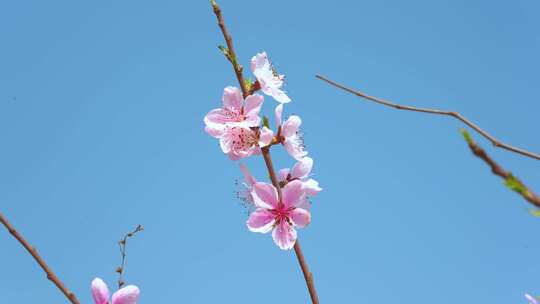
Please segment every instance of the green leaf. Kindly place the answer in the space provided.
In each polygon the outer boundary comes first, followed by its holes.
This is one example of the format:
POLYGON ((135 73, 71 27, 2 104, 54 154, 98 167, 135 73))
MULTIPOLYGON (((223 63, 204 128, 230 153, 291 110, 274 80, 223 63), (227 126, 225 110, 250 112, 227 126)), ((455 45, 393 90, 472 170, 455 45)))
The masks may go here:
POLYGON ((269 124, 269 120, 268 117, 264 116, 263 115, 262 122, 263 126, 268 127, 266 128, 270 128, 269 124))
POLYGON ((468 131, 464 129, 460 129, 460 131, 467 142, 468 144, 472 144, 473 142, 471 135, 467 132, 468 131))
POLYGON ((252 88, 254 83, 252 79, 246 78, 248 79, 244 79, 244 82, 248 91, 251 95, 252 88))
POLYGON ((224 46, 222 45, 218 45, 218 49, 229 59, 229 53, 228 49, 224 46))
POLYGON ((529 213, 534 216, 539 217, 540 217, 540 209, 532 209, 528 211, 530 212, 529 213))
POLYGON ((517 192, 522 195, 526 195, 528 192, 528 191, 522 183, 516 178, 511 174, 509 174, 509 175, 505 180, 505 186, 514 191, 517 192))

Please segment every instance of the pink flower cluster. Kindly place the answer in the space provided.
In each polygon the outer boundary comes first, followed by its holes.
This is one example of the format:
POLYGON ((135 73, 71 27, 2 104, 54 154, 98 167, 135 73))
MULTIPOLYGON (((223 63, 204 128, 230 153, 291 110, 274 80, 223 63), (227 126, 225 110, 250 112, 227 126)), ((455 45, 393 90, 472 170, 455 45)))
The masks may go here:
POLYGON ((211 110, 204 118, 206 133, 219 140, 222 151, 232 160, 237 160, 262 153, 260 149, 274 145, 282 145, 291 157, 297 161, 292 169, 283 169, 279 171, 279 190, 272 184, 257 181, 249 172, 246 166, 241 163, 241 169, 244 174, 246 189, 242 196, 253 207, 247 223, 248 229, 254 232, 266 233, 272 231, 273 240, 280 248, 285 250, 290 249, 294 246, 297 236, 296 228, 302 228, 309 224, 311 220, 309 197, 314 197, 321 189, 317 181, 309 177, 313 166, 313 159, 307 156, 300 131, 301 121, 300 117, 293 115, 283 121, 282 116, 284 104, 292 101, 282 89, 284 75, 278 74, 270 63, 267 54, 263 52, 255 55, 251 61, 251 68, 257 82, 250 86, 250 95, 244 98, 239 88, 229 86, 224 89, 221 108, 211 110), (266 125, 261 125, 262 120, 259 115, 265 97, 254 92, 259 89, 265 94, 274 98, 279 103, 275 109, 275 126, 277 131, 273 131, 266 125))

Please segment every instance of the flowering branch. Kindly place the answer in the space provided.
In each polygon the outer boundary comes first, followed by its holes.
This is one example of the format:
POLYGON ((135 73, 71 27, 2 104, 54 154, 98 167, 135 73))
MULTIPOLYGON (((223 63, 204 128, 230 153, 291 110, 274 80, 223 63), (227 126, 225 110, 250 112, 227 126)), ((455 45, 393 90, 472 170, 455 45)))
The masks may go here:
POLYGON ((461 130, 462 133, 467 143, 473 154, 484 161, 490 167, 493 174, 499 176, 505 180, 505 184, 507 187, 521 195, 527 201, 538 208, 540 208, 540 198, 535 194, 516 177, 512 173, 507 171, 499 165, 479 146, 475 143, 469 133, 465 130, 461 130))
POLYGON ((133 236, 137 233, 144 230, 143 226, 139 224, 134 231, 128 233, 118 242, 121 255, 122 259, 121 262, 121 266, 116 269, 116 272, 119 273, 118 288, 120 289, 124 286, 125 282, 123 278, 123 276, 125 269, 126 247, 128 238, 133 236))
POLYGON ((25 239, 7 220, 1 212, 0 215, 0 221, 7 229, 12 236, 19 241, 19 242, 30 254, 36 261, 46 274, 48 280, 54 283, 57 287, 65 296, 72 304, 78 304, 80 303, 75 294, 68 290, 66 286, 62 282, 55 274, 46 263, 43 259, 38 253, 35 247, 31 246, 25 239))
POLYGON ((231 62, 241 89, 241 97, 239 90, 233 87, 226 87, 223 96, 223 108, 210 111, 205 118, 205 129, 208 134, 219 139, 221 148, 233 161, 256 154, 262 154, 272 185, 257 182, 250 176, 245 167, 242 168, 250 185, 248 196, 257 208, 249 217, 247 224, 250 231, 266 233, 273 229, 274 242, 282 249, 290 249, 293 245, 308 288, 312 303, 319 303, 312 275, 305 260, 293 226, 303 227, 309 223, 311 218, 310 212, 300 206, 309 203, 305 197, 310 189, 312 194, 321 190, 315 180, 301 181, 301 177, 306 180, 312 165, 312 161, 304 150, 297 132, 302 120, 296 116, 292 116, 281 126, 282 105, 291 101, 281 88, 284 76, 277 73, 270 63, 265 52, 252 57, 251 67, 258 80, 254 83, 244 81, 243 67, 239 64, 233 46, 232 38, 226 27, 221 10, 215 1, 210 1, 227 45, 219 47, 227 59, 231 62), (270 147, 281 143, 300 164, 296 173, 301 172, 306 174, 293 179, 291 173, 286 174, 281 184, 273 167, 270 151, 270 147), (280 104, 276 109, 276 118, 278 129, 276 136, 268 127, 268 120, 264 118, 263 127, 260 126, 261 119, 258 115, 264 98, 254 92, 260 90, 276 99, 280 104))
POLYGON ((396 109, 439 115, 442 115, 454 117, 473 129, 492 143, 496 147, 504 149, 535 159, 540 160, 540 155, 515 147, 504 143, 494 137, 466 118, 458 112, 414 107, 401 105, 396 103, 368 95, 364 93, 344 86, 338 83, 320 75, 316 75, 317 78, 326 82, 336 87, 353 94, 376 103, 395 108, 396 109))

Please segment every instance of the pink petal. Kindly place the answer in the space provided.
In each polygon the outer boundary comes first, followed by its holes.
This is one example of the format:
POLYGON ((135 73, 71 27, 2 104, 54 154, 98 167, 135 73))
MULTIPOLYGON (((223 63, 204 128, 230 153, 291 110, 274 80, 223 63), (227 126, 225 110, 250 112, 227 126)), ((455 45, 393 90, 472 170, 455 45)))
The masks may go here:
POLYGON ((309 157, 304 157, 299 161, 295 164, 291 171, 291 177, 294 178, 303 179, 307 177, 310 173, 312 169, 313 164, 313 160, 309 157))
POLYGON ((311 220, 311 216, 309 211, 301 208, 296 208, 291 211, 287 214, 295 226, 302 228, 309 224, 311 220))
POLYGON ((205 124, 209 126, 216 125, 222 125, 226 123, 230 122, 230 119, 223 115, 223 109, 219 108, 221 109, 214 109, 207 113, 204 119, 205 124))
POLYGON ((219 138, 220 142, 220 146, 223 152, 223 153, 227 154, 231 152, 232 148, 232 138, 229 133, 225 133, 219 138))
POLYGON ((272 213, 267 210, 262 208, 258 208, 253 212, 251 213, 247 222, 248 229, 253 232, 267 233, 267 232, 271 231, 273 226, 275 222, 275 217, 272 213))
POLYGON ((240 164, 240 169, 242 172, 246 181, 246 182, 249 186, 253 186, 256 182, 256 180, 251 174, 248 169, 244 164, 240 164))
POLYGON ((282 201, 285 208, 297 206, 302 201, 305 196, 305 193, 303 189, 303 185, 301 181, 297 180, 293 180, 286 185, 282 190, 282 201))
POLYGON ((103 280, 99 278, 96 278, 92 281, 91 286, 92 294, 95 304, 106 304, 108 303, 109 295, 109 291, 107 286, 103 281, 103 280))
POLYGON ((271 184, 260 182, 256 182, 253 187, 252 195, 254 199, 254 204, 260 208, 273 209, 278 206, 278 196, 276 188, 271 184))
POLYGON ((245 127, 258 127, 261 123, 261 118, 257 115, 250 115, 252 116, 247 116, 244 121, 237 124, 237 125, 245 127))
POLYGON ((290 171, 290 169, 288 168, 284 168, 286 169, 281 169, 278 173, 278 177, 279 181, 283 181, 286 180, 288 175, 289 175, 290 171))
POLYGON ((242 104, 244 100, 241 92, 239 88, 230 86, 229 86, 224 89, 224 91, 222 99, 224 108, 237 110, 238 111, 242 108, 242 104))
POLYGON ((277 127, 281 126, 282 122, 282 116, 283 108, 283 104, 280 103, 275 109, 275 111, 276 127, 277 127))
POLYGON ((217 138, 221 137, 223 133, 223 128, 218 128, 206 126, 205 128, 205 132, 211 136, 217 138))
POLYGON ((274 229, 272 235, 274 241, 279 248, 283 250, 287 250, 292 249, 294 245, 297 237, 297 233, 295 229, 289 225, 286 221, 281 221, 274 229))
POLYGON ((264 100, 264 96, 257 94, 253 94, 255 95, 251 95, 246 98, 245 103, 244 114, 247 116, 257 116, 259 113, 264 100))
POLYGON ((230 160, 235 161, 239 160, 243 158, 247 157, 247 155, 237 153, 236 151, 231 151, 228 153, 227 154, 230 160))
POLYGON ((304 190, 306 194, 306 195, 311 197, 316 195, 318 192, 322 191, 322 189, 319 185, 317 181, 313 179, 309 179, 304 181, 303 182, 304 190))
MULTIPOLYGON (((271 92, 269 95, 273 97, 274 99, 280 103, 289 103, 291 100, 286 93, 282 90, 278 88, 273 88, 272 87, 271 92)), ((280 84, 279 86, 281 86, 280 84)))
POLYGON ((112 304, 136 304, 140 293, 140 291, 138 287, 133 285, 128 285, 119 290, 113 294, 112 299, 112 304))
POLYGON ((298 143, 296 138, 289 138, 289 140, 286 140, 284 144, 283 143, 284 147, 289 154, 290 155, 298 161, 305 157, 308 153, 307 152, 303 150, 303 148, 300 143, 298 143))
POLYGON ((251 66, 252 72, 255 72, 255 70, 260 69, 266 66, 268 66, 270 65, 266 52, 261 52, 263 53, 258 53, 254 56, 252 57, 251 62, 251 66))
POLYGON ((265 126, 260 129, 259 144, 260 147, 264 147, 269 145, 272 143, 274 136, 274 132, 265 126))
POLYGON ((304 209, 309 211, 311 208, 311 202, 306 198, 305 198, 295 207, 299 208, 304 209))
POLYGON ((290 137, 296 135, 297 131, 298 131, 301 124, 301 118, 295 115, 292 115, 284 122, 282 131, 282 135, 285 137, 290 137))

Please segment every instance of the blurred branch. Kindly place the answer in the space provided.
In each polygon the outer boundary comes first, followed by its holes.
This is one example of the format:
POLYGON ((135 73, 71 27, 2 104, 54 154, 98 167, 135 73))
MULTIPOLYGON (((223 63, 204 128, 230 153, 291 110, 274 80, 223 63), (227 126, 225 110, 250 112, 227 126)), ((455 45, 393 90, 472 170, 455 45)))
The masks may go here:
POLYGON ((491 169, 492 173, 504 179, 505 183, 507 187, 521 195, 524 199, 538 208, 540 208, 540 197, 533 193, 531 190, 509 171, 507 171, 498 164, 479 146, 475 143, 470 135, 467 131, 462 129, 461 132, 466 140, 469 147, 474 155, 483 160, 491 169))
POLYGON ((338 88, 363 98, 374 102, 380 104, 400 110, 404 110, 438 115, 442 115, 454 117, 473 129, 492 143, 496 147, 504 149, 535 159, 540 160, 540 155, 515 147, 502 142, 485 131, 471 121, 467 119, 458 112, 438 110, 436 109, 421 108, 401 105, 396 103, 368 95, 364 93, 344 86, 338 83, 320 75, 316 75, 316 77, 338 88))
POLYGON ((68 290, 66 287, 50 268, 43 259, 38 253, 35 247, 31 246, 26 240, 9 222, 1 212, 0 214, 0 221, 7 229, 12 236, 26 249, 39 265, 43 270, 46 273, 47 279, 54 283, 57 287, 65 296, 72 304, 78 304, 80 303, 75 294, 68 290))
POLYGON ((118 283, 119 289, 122 288, 125 283, 124 278, 123 280, 123 275, 125 271, 126 248, 128 238, 133 237, 136 233, 144 230, 143 226, 139 224, 134 231, 127 233, 119 242, 118 241, 122 259, 121 264, 122 265, 115 270, 119 273, 119 278, 118 283))

